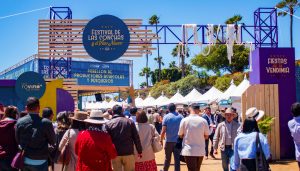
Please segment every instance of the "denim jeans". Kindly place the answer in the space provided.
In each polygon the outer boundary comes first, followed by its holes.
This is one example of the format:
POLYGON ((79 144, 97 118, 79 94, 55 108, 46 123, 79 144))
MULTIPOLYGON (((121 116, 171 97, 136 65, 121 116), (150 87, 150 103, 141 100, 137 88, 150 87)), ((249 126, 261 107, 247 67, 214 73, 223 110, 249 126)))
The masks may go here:
POLYGON ((229 167, 230 169, 230 171, 235 171, 230 167, 229 166, 229 165, 232 166, 234 161, 234 152, 232 148, 233 147, 225 147, 225 150, 223 151, 221 151, 222 167, 224 171, 229 171, 229 167))
POLYGON ((45 164, 39 165, 30 165, 24 164, 24 169, 23 167, 22 171, 48 171, 48 162, 43 163, 45 164))
POLYGON ((171 157, 172 153, 173 153, 175 165, 175 171, 180 171, 180 149, 175 148, 176 142, 166 142, 165 145, 165 154, 164 169, 162 170, 167 171, 168 171, 170 165, 171 159, 171 157))
POLYGON ((208 153, 211 154, 213 154, 213 140, 214 134, 213 132, 210 136, 209 134, 209 138, 206 140, 205 141, 205 156, 208 157, 208 153), (210 153, 208 147, 209 145, 209 139, 211 142, 211 146, 210 153))

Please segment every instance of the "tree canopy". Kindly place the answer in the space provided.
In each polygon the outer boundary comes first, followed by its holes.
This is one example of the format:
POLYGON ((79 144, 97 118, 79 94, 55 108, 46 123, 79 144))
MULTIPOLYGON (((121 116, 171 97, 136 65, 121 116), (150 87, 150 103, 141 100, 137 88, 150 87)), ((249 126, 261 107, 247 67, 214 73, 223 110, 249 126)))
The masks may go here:
MULTIPOLYGON (((209 71, 214 71, 212 72, 216 73, 224 71, 228 71, 229 73, 242 72, 247 68, 249 64, 248 60, 249 54, 249 49, 247 48, 243 45, 234 45, 233 49, 234 53, 231 64, 229 64, 229 62, 227 58, 227 49, 226 45, 214 45, 210 47, 210 54, 207 56, 202 55, 201 53, 195 56, 191 61, 193 65, 204 68, 209 71)), ((208 51, 208 47, 207 47, 203 50, 206 52, 208 51)))

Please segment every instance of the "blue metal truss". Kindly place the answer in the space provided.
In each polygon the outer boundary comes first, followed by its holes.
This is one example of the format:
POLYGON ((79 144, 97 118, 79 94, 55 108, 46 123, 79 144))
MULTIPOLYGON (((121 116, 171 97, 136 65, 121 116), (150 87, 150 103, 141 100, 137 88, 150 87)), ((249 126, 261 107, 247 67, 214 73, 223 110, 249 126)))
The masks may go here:
MULTIPOLYGON (((49 58, 49 78, 71 78, 72 76, 71 68, 72 62, 72 60, 71 55, 70 57, 64 58, 62 57, 58 59, 56 58, 49 58)), ((72 19, 72 12, 70 8, 68 7, 51 7, 50 10, 50 20, 63 20, 72 19)), ((72 54, 70 53, 65 53, 68 54, 72 54)))
MULTIPOLYGON (((278 47, 278 33, 277 16, 277 12, 276 8, 258 8, 254 13, 254 25, 245 25, 244 22, 241 26, 241 42, 247 39, 251 41, 255 46, 255 48, 262 47, 278 47)), ((151 30, 161 39, 154 41, 149 41, 150 37, 147 39, 141 39, 141 41, 137 43, 130 43, 133 44, 153 44, 158 46, 158 52, 160 45, 175 45, 183 41, 183 36, 182 25, 133 25, 146 30, 151 30)), ((72 19, 72 10, 68 7, 50 7, 50 19, 59 19, 63 20, 68 19, 72 19)), ((197 25, 197 30, 199 41, 204 45, 209 43, 206 39, 206 35, 208 31, 208 25, 197 25)), ((220 25, 220 30, 218 35, 214 33, 215 38, 217 38, 216 44, 226 44, 226 31, 227 25, 220 25)), ((51 67, 51 72, 49 72, 52 78, 55 78, 62 75, 62 71, 57 70, 56 63, 54 59, 49 59, 51 67)), ((71 78, 71 58, 61 58, 60 61, 64 61, 66 65, 67 70, 67 78, 71 78)), ((186 44, 195 44, 194 40, 194 35, 192 34, 188 38, 187 42, 183 42, 186 44)), ((81 44, 79 43, 71 43, 74 44, 81 44)), ((66 77, 64 74, 63 77, 66 77)))

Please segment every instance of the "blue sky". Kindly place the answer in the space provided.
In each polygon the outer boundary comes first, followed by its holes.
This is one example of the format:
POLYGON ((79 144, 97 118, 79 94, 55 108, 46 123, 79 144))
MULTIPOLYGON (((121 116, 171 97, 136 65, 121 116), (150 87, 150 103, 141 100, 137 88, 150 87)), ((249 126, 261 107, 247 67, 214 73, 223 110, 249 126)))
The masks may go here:
MULTIPOLYGON (((243 22, 247 25, 253 25, 253 11, 259 7, 274 7, 278 1, 276 0, 221 0, 217 1, 205 0, 147 0, 79 0, 22 0, 2 0, 0 7, 0 17, 21 12, 49 6, 68 6, 73 10, 73 19, 91 19, 102 14, 109 14, 114 15, 120 18, 134 18, 143 19, 144 24, 147 24, 149 17, 155 14, 159 16, 161 24, 185 24, 189 23, 202 24, 223 24, 225 20, 235 14, 239 14, 243 16, 243 22)), ((48 9, 4 19, 0 19, 0 71, 1 71, 33 54, 37 53, 37 40, 38 20, 50 17, 48 9)), ((279 17, 279 47, 289 47, 289 17, 279 17)), ((140 83, 145 79, 137 75, 145 65, 145 57, 140 58, 134 58, 134 86, 137 88, 140 83)), ((159 46, 164 63, 168 66, 169 61, 178 60, 170 55, 171 51, 174 46, 166 45, 159 46)), ((294 19, 294 45, 296 49, 296 58, 300 55, 298 48, 300 44, 299 35, 300 20, 294 19)), ((154 60, 157 53, 155 52, 150 58, 150 69, 159 67, 154 60)), ((198 54, 200 50, 196 48, 191 48, 191 55, 198 54)), ((297 11, 295 15, 300 15, 297 11)))

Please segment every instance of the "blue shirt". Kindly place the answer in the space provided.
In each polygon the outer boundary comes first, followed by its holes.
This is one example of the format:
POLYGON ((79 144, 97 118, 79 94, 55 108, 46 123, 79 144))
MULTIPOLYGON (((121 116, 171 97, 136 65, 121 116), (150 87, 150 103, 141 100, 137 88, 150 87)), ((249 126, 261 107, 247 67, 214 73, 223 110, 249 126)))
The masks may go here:
MULTIPOLYGON (((255 159, 256 157, 256 138, 257 132, 253 132, 251 133, 240 133, 236 138, 234 144, 234 164, 232 168, 235 170, 239 169, 241 159, 255 159)), ((264 152, 265 156, 268 159, 270 157, 270 153, 269 146, 267 140, 267 139, 263 134, 259 133, 259 137, 263 152, 264 152)))
POLYGON ((168 114, 164 116, 162 124, 162 126, 166 126, 166 142, 177 142, 179 128, 181 120, 184 118, 183 116, 175 112, 173 113, 168 113, 168 114))
POLYGON ((299 163, 300 161, 300 116, 296 117, 293 118, 295 119, 293 119, 288 122, 288 126, 290 130, 291 134, 291 135, 293 138, 295 146, 295 153, 296 159, 299 163))

